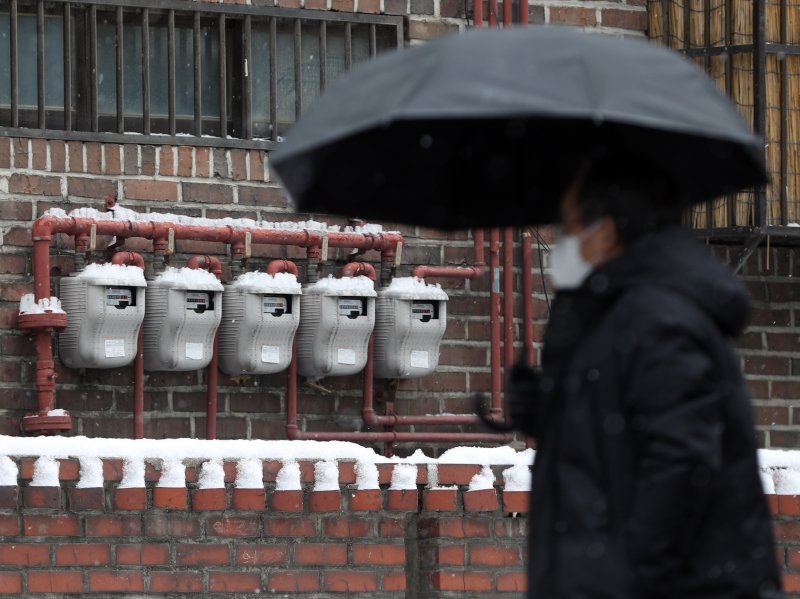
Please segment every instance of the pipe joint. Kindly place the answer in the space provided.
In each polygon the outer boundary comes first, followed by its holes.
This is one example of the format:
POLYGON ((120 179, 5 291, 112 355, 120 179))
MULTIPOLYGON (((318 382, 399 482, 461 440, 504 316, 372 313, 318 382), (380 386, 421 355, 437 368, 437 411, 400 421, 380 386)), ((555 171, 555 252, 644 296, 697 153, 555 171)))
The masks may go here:
POLYGON ((366 276, 374 282, 377 280, 377 276, 375 268, 371 264, 363 262, 350 262, 343 267, 341 271, 341 276, 345 277, 366 276))
POLYGON ((145 262, 140 253, 127 251, 121 251, 114 254, 111 259, 111 264, 134 266, 141 268, 143 271, 145 268, 145 262))
POLYGON ((266 267, 266 272, 271 275, 274 275, 278 273, 288 273, 292 274, 296 277, 298 277, 299 273, 297 265, 293 261, 277 259, 279 260, 271 260, 266 267))
POLYGON ((218 278, 220 278, 222 273, 222 267, 221 262, 217 257, 205 255, 206 256, 192 256, 187 261, 187 267, 193 269, 203 269, 208 271, 213 274, 218 278))

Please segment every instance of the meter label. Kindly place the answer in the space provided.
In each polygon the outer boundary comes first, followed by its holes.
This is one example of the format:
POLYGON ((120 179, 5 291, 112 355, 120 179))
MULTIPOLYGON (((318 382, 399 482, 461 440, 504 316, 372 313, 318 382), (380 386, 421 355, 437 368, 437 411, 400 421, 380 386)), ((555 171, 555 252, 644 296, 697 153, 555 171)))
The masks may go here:
POLYGON ((415 351, 410 352, 410 366, 417 368, 429 368, 429 353, 426 351, 415 351))
POLYGON ((107 339, 104 341, 105 357, 109 358, 125 357, 125 343, 123 339, 107 339))
POLYGON ((287 300, 285 297, 264 295, 262 298, 262 313, 266 314, 277 315, 285 314, 287 311, 287 300))
POLYGON ((434 317, 434 305, 431 303, 414 303, 412 306, 412 318, 419 320, 422 320, 426 322, 430 320, 434 317))
POLYGON ((210 302, 209 293, 205 292, 188 291, 185 296, 186 308, 188 310, 203 310, 208 309, 210 302))
POLYGON ((340 316, 345 316, 350 317, 354 311, 357 315, 361 315, 362 311, 362 301, 358 299, 352 299, 340 298, 338 302, 338 312, 340 316))
POLYGON ((185 347, 185 357, 189 359, 198 360, 202 360, 204 356, 204 346, 202 343, 192 342, 186 342, 185 347))
POLYGON ((356 355, 355 350, 351 349, 343 348, 339 348, 337 354, 338 363, 348 365, 356 365, 356 355))
POLYGON ((129 306, 132 304, 133 296, 132 290, 123 288, 118 288, 106 287, 106 306, 117 306, 124 305, 129 306))
POLYGON ((264 363, 269 363, 276 364, 280 363, 280 352, 279 347, 273 346, 263 345, 261 349, 261 361, 264 363))

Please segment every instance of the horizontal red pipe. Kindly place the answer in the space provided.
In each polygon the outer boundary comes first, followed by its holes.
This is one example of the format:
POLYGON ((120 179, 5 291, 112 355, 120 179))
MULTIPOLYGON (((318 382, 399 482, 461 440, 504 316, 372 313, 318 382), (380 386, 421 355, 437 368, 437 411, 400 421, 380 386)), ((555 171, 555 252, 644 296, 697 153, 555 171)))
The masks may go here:
POLYGON ((481 277, 486 273, 485 267, 434 267, 421 265, 416 267, 412 271, 412 276, 423 279, 426 278, 452 278, 473 279, 481 277))
POLYGON ((293 262, 289 260, 284 260, 278 259, 270 261, 266 267, 266 273, 273 275, 280 273, 289 273, 295 275, 296 278, 299 273, 297 265, 293 262))
POLYGON ((343 441, 358 442, 410 442, 457 443, 470 442, 481 443, 504 443, 513 440, 513 434, 471 433, 453 432, 449 433, 433 432, 311 432, 301 431, 296 427, 287 426, 287 437, 291 440, 343 441))
POLYGON ((371 426, 392 426, 419 425, 468 425, 481 423, 480 419, 474 415, 463 414, 459 415, 379 415, 373 412, 362 412, 364 422, 371 426))

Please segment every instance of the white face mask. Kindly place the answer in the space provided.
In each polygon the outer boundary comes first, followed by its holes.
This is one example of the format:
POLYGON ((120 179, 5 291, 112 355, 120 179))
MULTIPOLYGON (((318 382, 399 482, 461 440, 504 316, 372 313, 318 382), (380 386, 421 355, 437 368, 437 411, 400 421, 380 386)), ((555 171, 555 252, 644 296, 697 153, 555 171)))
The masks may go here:
POLYGON ((571 290, 579 288, 595 266, 584 259, 581 252, 581 245, 583 240, 594 232, 601 223, 597 221, 578 234, 562 236, 557 242, 550 253, 551 279, 555 288, 561 290, 571 290))

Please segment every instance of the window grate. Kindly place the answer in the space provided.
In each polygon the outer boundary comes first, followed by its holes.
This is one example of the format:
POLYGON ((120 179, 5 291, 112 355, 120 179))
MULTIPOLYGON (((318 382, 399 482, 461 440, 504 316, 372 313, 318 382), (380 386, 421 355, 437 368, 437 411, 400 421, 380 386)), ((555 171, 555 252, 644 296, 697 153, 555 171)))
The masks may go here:
POLYGON ((130 143, 211 145, 223 147, 269 148, 329 84, 355 64, 403 45, 403 17, 294 9, 216 4, 187 5, 175 0, 114 0, 73 2, 68 0, 0 0, 0 134, 8 135, 130 143))

